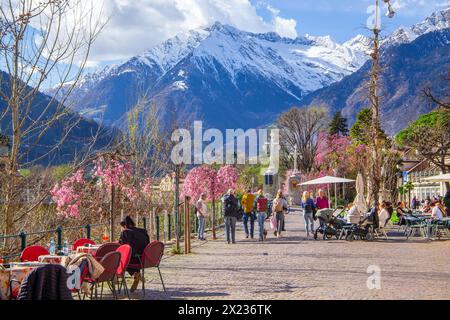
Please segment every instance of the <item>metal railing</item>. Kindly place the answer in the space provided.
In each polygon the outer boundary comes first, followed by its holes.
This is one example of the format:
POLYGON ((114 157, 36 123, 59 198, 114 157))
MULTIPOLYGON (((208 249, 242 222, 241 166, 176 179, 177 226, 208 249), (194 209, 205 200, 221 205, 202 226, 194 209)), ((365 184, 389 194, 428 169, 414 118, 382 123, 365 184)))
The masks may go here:
MULTIPOLYGON (((88 224, 83 226, 67 227, 62 227, 60 226, 54 229, 36 232, 27 233, 23 232, 15 235, 0 235, 0 241, 7 239, 20 239, 20 250, 16 253, 0 257, 4 261, 10 260, 19 257, 21 253, 27 246, 27 240, 32 236, 49 235, 56 234, 56 239, 55 244, 58 251, 63 250, 63 236, 64 232, 80 230, 85 230, 86 238, 91 239, 92 235, 92 229, 98 227, 109 227, 108 223, 102 224, 88 224)), ((154 237, 158 240, 168 242, 176 238, 175 213, 169 213, 166 215, 156 215, 154 223, 154 237)), ((216 224, 219 228, 224 222, 224 217, 222 203, 218 202, 216 209, 216 224)), ((138 225, 148 231, 149 231, 149 222, 147 216, 140 216, 138 219, 138 225)), ((192 228, 191 233, 196 234, 198 227, 198 220, 195 214, 191 214, 191 224, 192 228)), ((178 234, 181 239, 184 235, 184 226, 183 215, 180 211, 178 234)), ((212 212, 206 222, 206 230, 211 229, 212 227, 212 212)))
POLYGON ((14 235, 0 235, 0 240, 11 239, 20 239, 20 252, 0 257, 4 261, 19 257, 21 253, 27 246, 27 239, 31 236, 47 235, 56 234, 56 242, 55 242, 57 250, 60 251, 63 249, 63 231, 72 231, 81 230, 85 229, 86 238, 91 239, 91 234, 92 228, 99 227, 103 227, 108 225, 106 224, 88 224, 83 226, 70 227, 64 228, 60 226, 54 229, 36 232, 26 233, 22 231, 21 233, 14 235))

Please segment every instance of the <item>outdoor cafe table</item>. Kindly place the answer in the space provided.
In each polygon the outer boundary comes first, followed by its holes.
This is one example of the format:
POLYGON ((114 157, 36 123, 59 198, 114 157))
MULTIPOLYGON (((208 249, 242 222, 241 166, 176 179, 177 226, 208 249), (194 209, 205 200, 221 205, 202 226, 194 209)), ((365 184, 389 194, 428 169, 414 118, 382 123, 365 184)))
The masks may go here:
POLYGON ((7 300, 11 297, 10 286, 10 281, 15 280, 12 284, 12 291, 17 293, 20 287, 20 284, 31 271, 45 264, 41 263, 12 263, 10 267, 5 269, 0 269, 0 298, 3 300, 7 300))
POLYGON ((96 252, 100 246, 101 245, 97 245, 93 246, 83 246, 77 247, 76 252, 77 253, 88 253, 94 256, 96 252))
POLYGON ((64 256, 54 255, 41 255, 43 256, 39 256, 38 261, 42 263, 55 264, 62 264, 62 263, 64 256))

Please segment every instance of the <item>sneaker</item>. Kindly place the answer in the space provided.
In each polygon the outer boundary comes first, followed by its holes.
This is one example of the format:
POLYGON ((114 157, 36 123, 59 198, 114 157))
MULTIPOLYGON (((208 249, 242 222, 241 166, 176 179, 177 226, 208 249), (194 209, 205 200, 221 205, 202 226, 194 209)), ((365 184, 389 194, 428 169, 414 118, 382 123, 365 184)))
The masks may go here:
POLYGON ((277 238, 277 231, 274 231, 274 234, 277 238))
POLYGON ((136 290, 139 283, 142 280, 140 272, 137 272, 133 274, 133 278, 134 278, 132 285, 130 289, 130 292, 134 292, 136 290))
POLYGON ((249 239, 249 235, 246 235, 246 239, 249 239))

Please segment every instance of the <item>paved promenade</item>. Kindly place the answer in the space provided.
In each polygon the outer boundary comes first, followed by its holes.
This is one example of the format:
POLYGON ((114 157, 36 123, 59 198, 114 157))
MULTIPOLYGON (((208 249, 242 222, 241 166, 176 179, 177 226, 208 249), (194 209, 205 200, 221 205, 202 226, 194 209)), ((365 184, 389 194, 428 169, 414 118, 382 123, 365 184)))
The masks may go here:
MULTIPOLYGON (((355 241, 351 242, 332 240, 306 240, 303 219, 298 211, 287 215, 286 226, 287 231, 281 239, 276 239, 270 231, 268 241, 261 243, 256 240, 245 240, 240 222, 237 234, 238 244, 226 245, 223 233, 219 233, 219 240, 206 242, 200 245, 196 243, 191 255, 181 255, 166 257, 161 264, 161 268, 168 292, 164 293, 156 278, 148 282, 146 299, 334 299, 450 299, 450 241, 435 241, 427 242, 419 238, 408 240, 394 233, 392 239, 373 242, 355 241), (381 289, 369 290, 367 285, 369 265, 381 271, 381 289)), ((139 289, 131 296, 136 299, 143 299, 139 289)), ((156 276, 156 272, 148 270, 148 277, 156 276)))

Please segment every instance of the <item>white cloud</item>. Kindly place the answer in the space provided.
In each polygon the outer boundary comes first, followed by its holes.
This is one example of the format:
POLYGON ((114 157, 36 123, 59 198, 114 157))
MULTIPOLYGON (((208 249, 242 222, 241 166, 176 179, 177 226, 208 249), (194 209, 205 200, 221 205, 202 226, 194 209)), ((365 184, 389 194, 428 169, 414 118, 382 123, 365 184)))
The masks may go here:
POLYGON ((296 30, 297 24, 296 20, 292 19, 286 19, 279 16, 280 11, 269 4, 262 1, 260 1, 258 5, 263 6, 272 14, 272 23, 275 32, 279 34, 280 36, 292 38, 296 38, 298 35, 296 30))
POLYGON ((124 59, 140 53, 165 40, 181 32, 209 25, 217 21, 234 26, 240 29, 252 32, 263 32, 274 31, 285 37, 297 37, 296 21, 292 19, 285 19, 281 17, 279 11, 271 7, 271 21, 265 21, 258 14, 255 6, 251 4, 249 0, 102 0, 105 9, 110 15, 110 20, 107 26, 95 44, 91 56, 92 62, 124 59))
POLYGON ((450 6, 450 1, 446 0, 392 0, 391 2, 395 10, 401 10, 402 14, 409 15, 415 15, 420 12, 424 10, 435 10, 446 7, 450 6))

